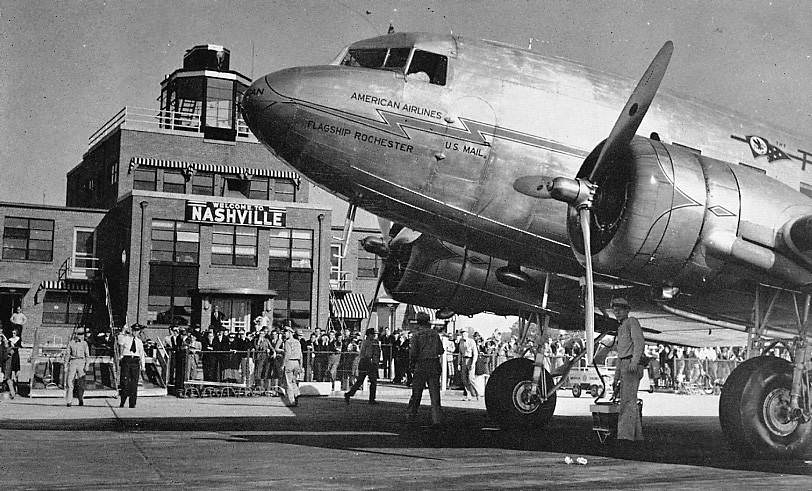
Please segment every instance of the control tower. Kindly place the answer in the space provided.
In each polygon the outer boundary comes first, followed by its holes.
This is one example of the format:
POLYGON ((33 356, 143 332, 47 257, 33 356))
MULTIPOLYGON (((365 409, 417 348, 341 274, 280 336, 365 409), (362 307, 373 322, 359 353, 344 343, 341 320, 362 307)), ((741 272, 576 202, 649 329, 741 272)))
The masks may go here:
POLYGON ((160 127, 175 130, 202 131, 205 139, 227 141, 235 141, 238 132, 245 133, 247 128, 240 128, 239 103, 244 92, 252 81, 238 72, 230 70, 230 51, 222 46, 208 44, 195 46, 186 51, 183 60, 183 68, 177 70, 163 80, 161 84, 160 106, 167 116, 160 127))

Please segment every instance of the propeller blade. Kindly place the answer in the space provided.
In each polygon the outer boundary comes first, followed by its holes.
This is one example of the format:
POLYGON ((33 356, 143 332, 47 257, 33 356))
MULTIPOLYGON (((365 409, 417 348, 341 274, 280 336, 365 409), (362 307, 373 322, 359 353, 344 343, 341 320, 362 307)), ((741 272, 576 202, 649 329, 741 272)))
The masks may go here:
POLYGON ((541 175, 536 175, 534 176, 524 176, 519 178, 514 181, 513 186, 514 190, 522 194, 535 198, 546 199, 551 197, 548 188, 548 184, 552 182, 552 179, 541 175))
POLYGON ((421 233, 405 227, 403 227, 391 241, 391 245, 400 245, 409 244, 413 242, 419 238, 422 234, 421 233))
POLYGON ((387 238, 391 229, 392 225, 392 221, 381 217, 377 217, 380 231, 383 238, 387 238))
POLYGON ((656 93, 668 67, 673 50, 673 45, 672 41, 667 41, 655 57, 633 91, 610 133, 588 178, 590 182, 594 182, 598 169, 605 165, 605 161, 617 151, 627 145, 631 141, 640 125, 656 93))
POLYGON ((591 210, 587 207, 582 207, 578 209, 579 219, 584 242, 586 290, 584 305, 585 316, 586 346, 587 351, 586 358, 588 364, 592 364, 594 357, 594 341, 595 337, 594 314, 594 287, 592 266, 590 220, 591 210))

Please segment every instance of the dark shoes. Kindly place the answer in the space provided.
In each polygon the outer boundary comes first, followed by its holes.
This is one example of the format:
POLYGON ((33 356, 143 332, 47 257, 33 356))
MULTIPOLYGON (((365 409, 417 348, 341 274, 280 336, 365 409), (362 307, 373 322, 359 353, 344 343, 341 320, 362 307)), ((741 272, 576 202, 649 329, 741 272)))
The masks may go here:
POLYGON ((83 399, 79 399, 78 405, 80 406, 84 406, 84 404, 83 399))
POLYGON ((71 407, 72 406, 72 402, 71 404, 70 402, 66 404, 67 407, 71 407))

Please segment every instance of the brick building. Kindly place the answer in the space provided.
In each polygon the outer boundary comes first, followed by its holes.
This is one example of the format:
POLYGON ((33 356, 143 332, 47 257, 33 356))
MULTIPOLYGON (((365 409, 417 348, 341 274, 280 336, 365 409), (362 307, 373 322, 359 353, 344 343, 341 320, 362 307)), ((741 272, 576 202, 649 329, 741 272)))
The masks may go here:
POLYGON ((169 325, 197 325, 206 330, 215 306, 225 315, 224 327, 232 329, 249 326, 255 317, 265 315, 275 324, 289 323, 302 328, 326 324, 330 314, 330 232, 332 220, 330 207, 309 203, 310 184, 270 155, 250 133, 239 115, 238 102, 250 80, 229 68, 229 51, 219 46, 203 45, 188 50, 182 66, 162 81, 159 109, 124 108, 90 137, 89 146, 80 163, 67 174, 66 207, 0 203, 0 218, 3 228, 3 249, 0 264, 0 321, 8 331, 11 311, 19 305, 28 318, 21 337, 26 350, 45 343, 64 344, 75 326, 85 325, 96 331, 135 322, 149 326, 144 337, 163 338, 169 325))

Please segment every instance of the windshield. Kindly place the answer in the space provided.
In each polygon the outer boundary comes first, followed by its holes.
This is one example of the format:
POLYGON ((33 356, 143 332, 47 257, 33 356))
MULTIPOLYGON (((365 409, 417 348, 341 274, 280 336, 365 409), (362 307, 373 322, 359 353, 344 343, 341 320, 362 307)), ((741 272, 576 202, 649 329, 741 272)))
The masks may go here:
POLYGON ((433 53, 415 49, 407 71, 407 67, 412 51, 412 47, 386 48, 349 48, 339 65, 346 66, 395 71, 409 75, 409 80, 419 80, 438 85, 446 85, 447 57, 433 53))

